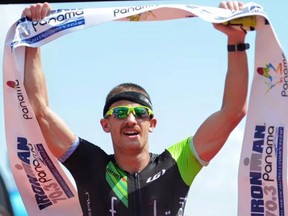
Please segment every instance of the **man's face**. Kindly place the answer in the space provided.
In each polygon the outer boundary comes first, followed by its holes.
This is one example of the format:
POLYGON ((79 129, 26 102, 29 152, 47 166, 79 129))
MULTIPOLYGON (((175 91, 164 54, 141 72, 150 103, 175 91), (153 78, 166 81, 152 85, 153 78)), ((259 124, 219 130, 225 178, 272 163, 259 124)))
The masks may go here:
MULTIPOLYGON (((131 152, 131 153, 143 150, 145 148, 149 149, 148 142, 149 132, 152 132, 155 127, 157 122, 156 119, 145 118, 143 119, 137 119, 131 111, 126 119, 120 119, 116 118, 112 115, 105 119, 101 119, 101 124, 105 132, 110 133, 115 151, 122 151, 127 153, 131 152)), ((111 105, 110 109, 117 106, 125 106, 132 107, 139 106, 140 104, 132 102, 125 100, 121 100, 116 102, 111 105)))

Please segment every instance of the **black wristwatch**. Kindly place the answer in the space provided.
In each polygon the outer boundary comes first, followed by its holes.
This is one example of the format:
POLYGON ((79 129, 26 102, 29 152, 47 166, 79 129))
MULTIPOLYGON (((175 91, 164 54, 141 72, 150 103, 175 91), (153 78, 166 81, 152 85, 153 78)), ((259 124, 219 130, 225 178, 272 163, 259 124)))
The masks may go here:
POLYGON ((238 43, 240 44, 229 45, 227 46, 228 52, 244 51, 249 49, 250 47, 249 43, 238 43))

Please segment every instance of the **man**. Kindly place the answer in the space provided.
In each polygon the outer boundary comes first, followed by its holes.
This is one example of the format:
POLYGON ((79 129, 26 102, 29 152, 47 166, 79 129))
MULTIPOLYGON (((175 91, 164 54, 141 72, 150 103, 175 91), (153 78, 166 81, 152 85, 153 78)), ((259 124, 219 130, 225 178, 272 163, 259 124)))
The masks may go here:
MULTIPOLYGON (((228 71, 226 77, 222 108, 205 120, 193 137, 189 137, 170 147, 158 156, 149 152, 149 146, 148 142, 149 134, 156 127, 157 121, 154 117, 152 105, 150 97, 146 91, 138 85, 130 83, 125 83, 115 87, 107 96, 103 112, 103 118, 100 122, 104 131, 111 134, 114 151, 114 155, 108 155, 99 147, 94 145, 83 139, 76 136, 61 119, 49 108, 44 75, 41 65, 39 48, 26 48, 25 73, 25 86, 29 99, 38 121, 47 144, 51 151, 68 169, 72 173, 77 185, 78 193, 84 215, 132 215, 136 216, 175 215, 183 215, 186 198, 189 188, 198 172, 214 157, 224 144, 231 132, 245 115, 248 79, 248 71, 245 41, 245 32, 228 26, 220 25, 214 25, 214 27, 228 36, 228 71), (234 49, 238 44, 245 48, 240 50, 234 49)), ((50 7, 48 3, 29 6, 23 11, 23 15, 35 20, 43 18, 49 13, 50 7)), ((220 7, 232 10, 241 10, 243 4, 236 2, 221 2, 220 7)))

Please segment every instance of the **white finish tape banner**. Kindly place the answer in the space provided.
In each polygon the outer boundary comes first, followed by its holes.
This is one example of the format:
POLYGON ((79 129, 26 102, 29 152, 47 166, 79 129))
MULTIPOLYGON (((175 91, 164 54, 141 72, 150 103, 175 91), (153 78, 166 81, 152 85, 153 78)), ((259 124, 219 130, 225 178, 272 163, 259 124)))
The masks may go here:
POLYGON ((287 60, 282 50, 274 32, 267 18, 264 23, 258 23, 257 26, 254 75, 250 98, 240 163, 239 172, 239 184, 238 188, 239 198, 239 216, 249 215, 254 216, 283 216, 288 215, 287 202, 287 144, 288 114, 287 110, 288 100, 288 79, 287 60))
POLYGON ((43 45, 56 39, 63 35, 111 21, 154 21, 198 17, 208 22, 221 23, 243 17, 248 18, 244 22, 256 31, 255 68, 243 145, 239 170, 239 205, 238 216, 283 216, 288 214, 287 204, 287 138, 288 116, 287 112, 288 102, 288 82, 287 61, 266 15, 261 6, 253 3, 245 4, 243 11, 231 11, 218 8, 192 5, 165 5, 78 9, 56 10, 51 12, 49 16, 40 21, 32 21, 26 18, 22 18, 12 25, 7 35, 5 43, 3 78, 6 138, 11 167, 17 185, 29 215, 83 215, 77 196, 77 192, 56 159, 52 155, 47 147, 23 86, 25 50, 25 46, 36 47, 43 45))

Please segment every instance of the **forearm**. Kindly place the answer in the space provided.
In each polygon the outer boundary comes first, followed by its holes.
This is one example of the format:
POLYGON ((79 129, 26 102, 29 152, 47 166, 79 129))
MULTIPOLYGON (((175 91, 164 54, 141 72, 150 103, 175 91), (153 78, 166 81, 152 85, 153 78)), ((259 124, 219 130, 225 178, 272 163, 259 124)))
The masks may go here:
POLYGON ((42 69, 41 60, 40 48, 28 48, 27 46, 26 50, 25 55, 25 63, 24 84, 27 94, 30 102, 32 106, 33 110, 36 115, 48 106, 48 100, 46 84, 45 80, 45 76, 42 69))
MULTIPOLYGON (((232 113, 235 117, 237 121, 238 116, 241 121, 241 119, 246 112, 246 106, 248 83, 248 64, 247 55, 246 51, 234 51, 232 52, 228 52, 228 69, 226 77, 225 87, 223 99, 223 109, 227 109, 229 111, 226 113, 232 113)), ((228 44, 231 45, 237 44, 245 42, 245 34, 239 31, 238 34, 233 36, 228 36, 228 44)))

